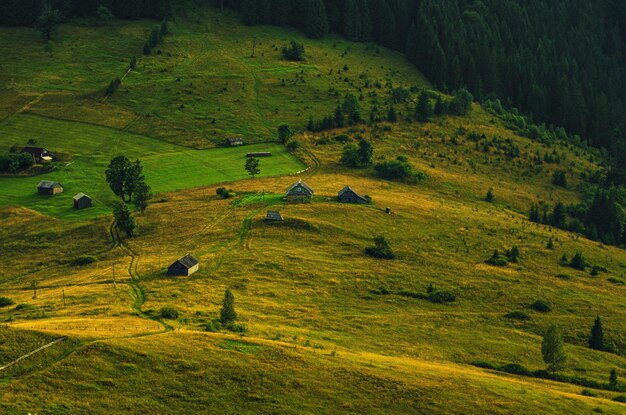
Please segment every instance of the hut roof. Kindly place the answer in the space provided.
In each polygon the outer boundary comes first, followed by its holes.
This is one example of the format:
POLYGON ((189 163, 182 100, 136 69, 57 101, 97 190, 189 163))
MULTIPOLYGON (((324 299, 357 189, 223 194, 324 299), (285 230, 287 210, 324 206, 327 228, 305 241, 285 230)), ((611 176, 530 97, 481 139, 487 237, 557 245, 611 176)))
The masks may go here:
POLYGON ((287 189, 287 194, 288 194, 295 188, 299 186, 300 186, 306 189, 311 194, 315 193, 314 192, 308 185, 301 180, 299 180, 299 181, 295 183, 287 189))
POLYGON ((86 197, 86 198, 91 199, 89 196, 81 192, 77 194, 72 198, 75 200, 79 200, 86 197))
POLYGON ((281 214, 277 211, 268 211, 267 214, 266 220, 275 221, 282 221, 284 220, 281 214))
POLYGON ((53 188, 62 187, 62 186, 59 182, 53 181, 43 180, 39 182, 38 187, 39 188, 53 188))
POLYGON ((188 269, 193 267, 198 264, 199 264, 199 261, 189 254, 186 254, 186 255, 179 259, 177 262, 184 266, 184 267, 188 269))

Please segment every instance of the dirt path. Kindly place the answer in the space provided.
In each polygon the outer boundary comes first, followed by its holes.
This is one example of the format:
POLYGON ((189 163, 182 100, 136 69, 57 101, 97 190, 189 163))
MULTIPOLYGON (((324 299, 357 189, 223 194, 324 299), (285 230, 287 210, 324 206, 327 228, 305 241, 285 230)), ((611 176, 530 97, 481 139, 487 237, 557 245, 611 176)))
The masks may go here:
POLYGON ((0 366, 0 371, 2 371, 8 368, 29 357, 39 352, 52 346, 65 340, 66 340, 66 337, 62 337, 60 338, 55 340, 28 353, 9 363, 1 367, 0 366))

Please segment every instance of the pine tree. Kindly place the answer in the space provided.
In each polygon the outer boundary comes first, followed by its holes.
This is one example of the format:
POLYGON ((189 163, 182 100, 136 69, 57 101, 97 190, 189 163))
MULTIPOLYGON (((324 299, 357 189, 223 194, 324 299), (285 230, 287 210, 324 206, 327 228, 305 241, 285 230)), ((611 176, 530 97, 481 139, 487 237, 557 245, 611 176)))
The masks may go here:
POLYGON ((618 385, 618 377, 616 369, 612 369, 610 372, 609 381, 609 387, 614 390, 617 389, 618 385))
POLYGON ((547 370, 553 373, 564 368, 566 357, 564 349, 564 345, 561 333, 556 325, 551 325, 544 336, 541 349, 544 362, 547 364, 547 370))
POLYGON ((495 196, 493 192, 493 188, 489 188, 486 194, 485 199, 486 201, 490 203, 494 202, 495 198, 495 196))
POLYGON ((334 117, 333 116, 334 123, 336 128, 343 128, 345 125, 345 118, 342 107, 341 105, 338 105, 335 110, 334 117))
POLYGON ((373 160, 373 147, 371 143, 364 139, 359 140, 359 148, 358 152, 359 156, 359 163, 361 167, 366 167, 371 165, 373 160))
POLYGON ((286 145, 289 140, 293 135, 293 132, 290 127, 286 124, 283 124, 278 127, 278 136, 279 142, 283 144, 284 145, 286 145))
POLYGON ((445 115, 446 111, 447 113, 447 108, 446 104, 442 98, 442 97, 438 95, 436 100, 434 109, 434 113, 436 116, 440 116, 445 115))
POLYGON ((419 121, 425 122, 430 120, 433 114, 433 110, 432 106, 430 102, 429 95, 424 90, 420 95, 416 108, 416 115, 419 121))
POLYGON ((551 221, 552 225, 558 228, 564 229, 566 226, 567 217, 564 205, 560 202, 558 202, 553 209, 551 221))
POLYGON ((55 9, 51 6, 50 2, 44 2, 43 7, 41 13, 38 17, 35 24, 35 28, 40 32, 43 38, 46 42, 50 41, 54 32, 55 32, 56 28, 61 21, 61 18, 59 10, 55 9))
POLYGON ((234 306, 235 298, 230 289, 226 289, 223 300, 223 303, 220 312, 220 321, 223 325, 227 325, 234 322, 238 318, 234 306))
POLYGON ((345 37, 351 40, 357 41, 361 39, 361 17, 357 1, 355 0, 345 0, 343 14, 343 33, 345 37))
POLYGON ((603 331, 602 322, 599 316, 596 319, 592 328, 589 340, 589 348, 596 350, 604 350, 604 335, 603 331))
POLYGON ((327 20, 325 7, 323 0, 307 0, 305 32, 308 37, 315 39, 320 39, 327 35, 329 31, 329 25, 327 20))
POLYGON ((394 105, 390 106, 389 111, 388 109, 387 120, 390 122, 394 122, 394 124, 397 120, 397 115, 394 105))

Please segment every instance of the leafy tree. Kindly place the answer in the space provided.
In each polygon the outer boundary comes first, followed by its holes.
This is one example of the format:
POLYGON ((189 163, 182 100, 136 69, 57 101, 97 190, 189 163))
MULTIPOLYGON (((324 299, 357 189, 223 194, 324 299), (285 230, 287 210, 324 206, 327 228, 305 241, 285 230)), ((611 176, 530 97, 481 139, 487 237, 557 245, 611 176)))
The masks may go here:
POLYGON ((590 348, 596 350, 604 350, 605 342, 603 329, 602 322, 599 316, 595 320, 591 332, 588 343, 590 348))
POLYGON ((342 155, 340 160, 342 164, 354 168, 359 167, 360 162, 359 155, 359 148, 354 144, 348 144, 343 147, 342 155))
POLYGON ((12 299, 5 297, 0 297, 0 307, 6 307, 10 306, 14 304, 14 302, 12 299))
POLYGON ((146 184, 145 180, 141 180, 134 188, 134 200, 137 207, 141 212, 145 211, 148 205, 148 202, 151 197, 150 192, 150 186, 146 184))
POLYGON ((131 168, 131 164, 127 157, 123 156, 117 156, 111 160, 110 164, 105 172, 106 180, 114 194, 126 201, 126 194, 125 190, 127 178, 127 171, 131 168))
POLYGON ((344 98, 342 106, 343 113, 347 116, 348 121, 352 124, 356 124, 360 123, 362 119, 360 113, 360 107, 359 103, 357 99, 353 94, 349 93, 344 98))
POLYGON ((430 102, 429 94, 424 91, 420 95, 416 108, 416 115, 419 121, 423 121, 424 122, 430 120, 433 114, 433 108, 430 102))
POLYGON ((52 36, 61 20, 61 16, 59 11, 51 6, 50 2, 44 2, 41 13, 38 17, 35 23, 35 27, 41 34, 44 40, 48 43, 52 38, 52 36))
POLYGON ((290 127, 286 124, 283 124, 278 127, 278 137, 280 142, 284 145, 286 144, 293 135, 293 132, 290 127))
POLYGON ((388 242, 384 236, 381 235, 374 238, 374 246, 367 247, 365 250, 366 254, 373 257, 383 259, 394 259, 395 255, 388 242))
POLYGON ((371 165, 373 160, 373 152, 374 150, 372 144, 368 141, 362 138, 359 142, 358 147, 359 145, 358 153, 359 159, 359 163, 361 167, 366 167, 371 165))
POLYGON ((283 58, 287 60, 294 61, 304 61, 304 45, 295 41, 291 41, 288 46, 283 47, 282 52, 283 58))
POLYGON ((292 140, 287 143, 286 148, 288 152, 293 153, 298 150, 301 146, 301 145, 300 141, 296 140, 292 140))
POLYGON ((564 343, 560 331, 556 325, 551 325, 547 330, 543 338, 541 350, 544 362, 548 365, 547 370, 553 373, 564 368, 566 360, 566 355, 564 349, 564 343))
POLYGON ((435 104, 434 109, 434 113, 436 116, 440 116, 444 115, 447 111, 447 106, 445 102, 442 98, 442 97, 438 95, 435 104))
POLYGON ((116 223, 117 228, 124 232, 128 237, 132 237, 134 233, 137 226, 136 221, 131 212, 128 206, 123 202, 117 202, 114 207, 114 216, 116 223))
POLYGON ((463 88, 461 88, 454 93, 454 97, 450 103, 449 109, 452 114, 459 115, 465 115, 468 111, 473 100, 473 96, 470 92, 463 88))
POLYGON ((245 165, 245 169, 248 173, 254 179, 256 175, 260 174, 260 160, 257 158, 251 157, 246 159, 245 165))
POLYGON ((486 201, 490 203, 494 202, 495 198, 494 191, 493 193, 493 188, 489 188, 486 194, 485 199, 486 201))
POLYGON ((226 289, 223 300, 222 305, 220 312, 220 322, 225 325, 232 323, 237 319, 237 316, 234 305, 235 300, 234 296, 230 290, 231 289, 226 289))

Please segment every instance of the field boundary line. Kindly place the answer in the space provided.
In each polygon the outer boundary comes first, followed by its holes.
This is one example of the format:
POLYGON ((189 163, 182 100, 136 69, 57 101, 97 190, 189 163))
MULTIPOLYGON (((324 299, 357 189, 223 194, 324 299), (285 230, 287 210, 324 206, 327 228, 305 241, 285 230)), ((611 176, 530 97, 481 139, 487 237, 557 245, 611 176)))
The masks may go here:
POLYGON ((10 367, 31 356, 56 344, 61 342, 67 339, 67 337, 62 337, 58 339, 57 339, 26 354, 11 362, 4 366, 0 367, 0 371, 2 371, 10 367))

